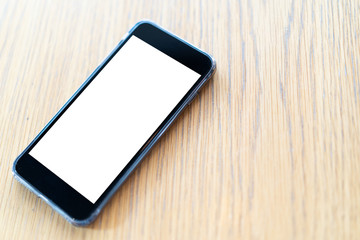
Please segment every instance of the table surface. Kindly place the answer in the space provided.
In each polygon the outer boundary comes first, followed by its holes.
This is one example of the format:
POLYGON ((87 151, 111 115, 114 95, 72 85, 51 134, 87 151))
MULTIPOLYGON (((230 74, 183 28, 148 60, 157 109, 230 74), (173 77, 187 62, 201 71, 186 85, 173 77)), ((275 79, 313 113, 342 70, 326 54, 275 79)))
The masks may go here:
POLYGON ((0 233, 1 239, 22 239, 26 238, 49 239, 319 239, 359 239, 360 229, 360 4, 358 0, 320 1, 299 0, 285 1, 250 0, 244 1, 160 1, 152 0, 120 1, 22 0, 16 1, 0 0, 0 233), (138 21, 145 18, 153 20, 167 29, 213 55, 217 62, 217 72, 211 81, 156 145, 91 226, 83 228, 73 227, 42 201, 14 179, 11 170, 14 160, 119 41, 126 31, 138 21))

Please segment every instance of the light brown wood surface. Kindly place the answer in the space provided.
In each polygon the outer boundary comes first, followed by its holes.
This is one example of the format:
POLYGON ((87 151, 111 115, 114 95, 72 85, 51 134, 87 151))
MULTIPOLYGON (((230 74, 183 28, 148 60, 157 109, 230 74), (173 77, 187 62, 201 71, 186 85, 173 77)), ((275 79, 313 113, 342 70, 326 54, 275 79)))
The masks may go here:
POLYGON ((0 239, 274 239, 360 239, 360 1, 354 0, 325 1, 305 0, 279 1, 254 0, 238 1, 169 1, 129 0, 125 1, 35 0, 0 0, 0 239), (153 149, 140 166, 117 193, 94 223, 86 228, 73 227, 48 206, 14 179, 11 170, 14 160, 96 67, 110 52, 129 28, 143 18, 150 19, 213 55, 217 62, 217 71, 213 79, 153 149))

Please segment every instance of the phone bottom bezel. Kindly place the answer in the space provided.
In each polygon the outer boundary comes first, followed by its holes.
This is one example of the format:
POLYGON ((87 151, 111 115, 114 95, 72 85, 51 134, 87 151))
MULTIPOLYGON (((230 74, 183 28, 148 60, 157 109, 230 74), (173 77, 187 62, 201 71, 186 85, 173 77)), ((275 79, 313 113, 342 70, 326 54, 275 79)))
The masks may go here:
POLYGON ((25 153, 14 162, 13 173, 16 179, 27 187, 38 196, 46 202, 55 210, 65 217, 67 220, 76 225, 84 225, 91 221, 98 213, 96 205, 92 203, 69 185, 35 159, 29 153, 25 153), (20 159, 21 157, 21 161, 17 161, 20 159))

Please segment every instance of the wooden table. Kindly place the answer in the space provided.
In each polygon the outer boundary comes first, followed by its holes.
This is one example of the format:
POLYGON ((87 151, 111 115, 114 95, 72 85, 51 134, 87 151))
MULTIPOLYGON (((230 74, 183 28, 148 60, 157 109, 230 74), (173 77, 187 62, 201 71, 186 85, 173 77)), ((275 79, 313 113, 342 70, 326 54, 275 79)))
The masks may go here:
POLYGON ((160 1, 138 0, 134 1, 24 0, 0 0, 0 239, 7 239, 240 239, 360 239, 360 2, 356 0, 324 1, 304 0, 282 1, 251 0, 245 1, 160 1), (98 219, 86 229, 72 226, 13 178, 11 168, 14 160, 118 42, 127 30, 142 18, 148 18, 213 55, 217 61, 217 73, 189 108, 185 111, 106 207, 98 219))

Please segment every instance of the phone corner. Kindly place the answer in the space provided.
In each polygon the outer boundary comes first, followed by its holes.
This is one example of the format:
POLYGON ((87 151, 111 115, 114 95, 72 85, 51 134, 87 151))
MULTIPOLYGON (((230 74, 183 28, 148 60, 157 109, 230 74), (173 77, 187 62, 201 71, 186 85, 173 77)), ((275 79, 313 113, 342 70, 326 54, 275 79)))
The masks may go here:
POLYGON ((18 160, 20 159, 20 156, 18 156, 14 161, 11 168, 11 171, 14 177, 16 178, 20 175, 19 174, 16 168, 18 160))
POLYGON ((100 214, 101 210, 102 209, 97 208, 90 216, 84 219, 79 219, 73 218, 66 214, 62 214, 62 213, 58 211, 66 220, 74 226, 77 227, 86 227, 93 223, 99 214, 100 214))
POLYGON ((215 59, 212 55, 208 54, 207 53, 209 60, 210 58, 211 64, 211 71, 214 73, 216 70, 217 64, 215 59))
POLYGON ((158 26, 155 22, 149 19, 143 18, 145 19, 141 19, 135 23, 135 25, 131 28, 129 32, 133 31, 134 30, 140 26, 146 24, 148 24, 154 26, 158 26))
POLYGON ((215 58, 211 55, 205 52, 202 52, 206 55, 210 62, 210 66, 209 71, 206 77, 207 78, 209 79, 212 78, 216 71, 217 64, 215 58))

